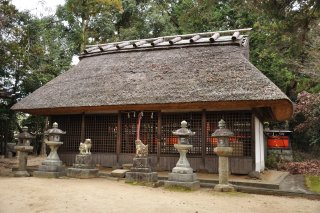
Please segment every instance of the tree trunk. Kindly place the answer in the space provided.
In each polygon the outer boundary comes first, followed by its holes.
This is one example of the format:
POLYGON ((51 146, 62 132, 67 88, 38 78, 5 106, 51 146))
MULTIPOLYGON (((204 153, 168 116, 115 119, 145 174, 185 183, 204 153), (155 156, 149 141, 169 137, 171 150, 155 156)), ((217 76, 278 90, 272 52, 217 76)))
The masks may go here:
POLYGON ((45 120, 45 125, 43 130, 42 141, 40 155, 42 156, 46 156, 44 157, 48 156, 46 154, 46 150, 45 137, 45 133, 44 133, 48 128, 48 117, 46 117, 45 120))
POLYGON ((88 20, 86 20, 83 16, 82 21, 81 26, 82 24, 81 31, 81 40, 80 53, 82 53, 85 49, 87 41, 87 34, 88 20))

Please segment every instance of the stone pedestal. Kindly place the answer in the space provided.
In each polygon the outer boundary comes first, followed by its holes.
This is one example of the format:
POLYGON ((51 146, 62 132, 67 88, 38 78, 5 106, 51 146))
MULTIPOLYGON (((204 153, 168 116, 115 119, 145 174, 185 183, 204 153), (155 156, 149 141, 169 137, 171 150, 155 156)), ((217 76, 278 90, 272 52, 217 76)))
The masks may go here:
POLYGON ((180 155, 180 157, 176 165, 177 166, 173 168, 172 173, 168 173, 168 181, 165 181, 165 187, 175 186, 179 186, 187 188, 193 190, 200 188, 200 184, 195 173, 193 173, 193 169, 191 168, 189 163, 186 157, 186 152, 187 154, 188 150, 192 148, 192 145, 184 144, 175 144, 174 146, 178 151, 180 155))
POLYGON ((67 176, 69 177, 85 179, 90 178, 94 178, 98 176, 98 169, 96 169, 92 162, 92 158, 91 154, 77 154, 76 157, 75 163, 73 166, 73 168, 68 168, 67 171, 67 176))
POLYGON ((17 177, 29 177, 30 175, 27 171, 26 166, 27 168, 27 161, 28 153, 33 151, 33 147, 32 146, 28 146, 23 145, 19 146, 15 146, 14 148, 18 153, 18 168, 15 172, 14 170, 14 176, 17 177))
POLYGON ((66 175, 65 171, 65 167, 63 166, 62 162, 59 157, 57 151, 59 147, 59 146, 63 144, 63 142, 46 141, 48 142, 45 143, 50 147, 50 153, 47 158, 47 159, 42 162, 42 165, 40 165, 38 171, 33 172, 33 176, 39 177, 52 178, 57 178, 61 176, 65 176, 66 175))
POLYGON ((230 156, 233 150, 232 147, 216 147, 214 150, 214 151, 219 157, 219 184, 217 184, 214 188, 215 191, 226 192, 235 191, 235 188, 231 185, 230 185, 228 181, 229 175, 229 160, 228 156, 230 156))
POLYGON ((126 181, 124 182, 157 182, 158 180, 158 176, 156 172, 152 172, 150 165, 150 158, 146 157, 135 157, 133 160, 133 166, 130 170, 130 172, 127 172, 126 175, 126 181))

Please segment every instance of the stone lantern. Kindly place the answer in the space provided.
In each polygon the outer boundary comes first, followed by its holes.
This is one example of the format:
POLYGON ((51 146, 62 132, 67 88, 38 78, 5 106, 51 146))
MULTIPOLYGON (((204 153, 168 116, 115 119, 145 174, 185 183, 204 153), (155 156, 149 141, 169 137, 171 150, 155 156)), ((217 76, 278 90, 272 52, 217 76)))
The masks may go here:
POLYGON ((58 128, 58 125, 55 121, 52 126, 53 128, 46 131, 44 135, 47 135, 49 140, 45 140, 46 145, 48 145, 50 149, 50 152, 47 158, 47 159, 42 162, 42 165, 39 166, 39 170, 34 172, 34 176, 43 177, 59 177, 65 175, 65 168, 62 164, 62 162, 59 157, 57 151, 59 147, 59 146, 63 144, 64 143, 60 141, 60 136, 64 134, 66 134, 67 133, 58 128))
POLYGON ((218 145, 214 150, 214 151, 219 157, 219 184, 217 184, 214 188, 215 191, 227 192, 235 190, 233 186, 228 183, 229 171, 229 161, 228 157, 232 154, 233 148, 229 146, 229 137, 231 137, 235 134, 229 130, 225 128, 226 124, 224 120, 220 119, 218 126, 220 128, 216 130, 212 135, 212 137, 214 137, 218 139, 218 145))
POLYGON ((13 148, 17 151, 18 155, 19 163, 17 171, 14 172, 14 176, 19 177, 27 177, 31 175, 26 171, 28 153, 33 151, 33 146, 30 146, 31 140, 35 138, 35 136, 34 136, 29 133, 28 132, 28 127, 23 127, 22 130, 23 132, 18 134, 17 136, 18 140, 18 144, 13 148))
POLYGON ((181 128, 177 130, 172 132, 174 136, 175 135, 178 136, 178 143, 173 145, 176 148, 180 155, 180 157, 176 165, 177 166, 173 168, 172 173, 168 173, 168 181, 165 181, 165 185, 166 187, 173 186, 181 186, 193 190, 197 189, 201 186, 200 185, 199 181, 197 179, 196 174, 194 174, 189 162, 187 159, 186 155, 188 151, 189 150, 193 147, 189 142, 189 138, 194 135, 195 135, 195 132, 193 132, 189 129, 187 127, 187 122, 182 120, 181 124, 181 128))

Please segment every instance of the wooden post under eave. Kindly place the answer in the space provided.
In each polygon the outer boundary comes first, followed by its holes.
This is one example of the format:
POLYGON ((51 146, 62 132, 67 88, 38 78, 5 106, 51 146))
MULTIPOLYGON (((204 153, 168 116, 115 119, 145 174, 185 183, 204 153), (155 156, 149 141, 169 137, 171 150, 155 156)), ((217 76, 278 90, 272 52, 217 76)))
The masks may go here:
POLYGON ((122 165, 119 165, 119 158, 121 147, 121 134, 122 136, 121 127, 122 123, 121 116, 121 112, 118 113, 117 126, 117 134, 116 149, 116 158, 117 166, 119 167, 122 165))
POLYGON ((158 139, 157 144, 157 168, 160 169, 160 162, 161 146, 161 134, 162 118, 161 111, 159 111, 158 114, 158 121, 157 136, 158 139))
POLYGON ((86 114, 82 113, 81 122, 81 134, 80 139, 81 137, 81 142, 84 142, 85 138, 85 115, 86 114))
POLYGON ((202 145, 201 143, 202 151, 202 163, 203 169, 205 169, 205 164, 206 148, 207 133, 206 120, 206 110, 204 110, 206 109, 202 110, 202 131, 201 135, 202 133, 201 139, 202 145))

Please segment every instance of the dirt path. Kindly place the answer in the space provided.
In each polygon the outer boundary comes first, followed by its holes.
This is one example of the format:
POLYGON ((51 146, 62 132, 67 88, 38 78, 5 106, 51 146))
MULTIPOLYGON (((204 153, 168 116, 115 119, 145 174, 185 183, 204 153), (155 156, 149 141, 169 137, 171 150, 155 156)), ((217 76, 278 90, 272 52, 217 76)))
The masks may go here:
POLYGON ((74 212, 79 213, 104 212, 120 212, 133 213, 137 212, 141 213, 148 212, 168 212, 172 213, 185 212, 196 213, 212 212, 263 213, 278 212, 287 213, 320 213, 320 202, 301 198, 292 198, 235 193, 233 194, 216 193, 209 189, 203 189, 193 192, 178 192, 165 190, 164 188, 153 188, 126 184, 122 181, 119 182, 101 178, 87 180, 73 179, 44 179, 32 177, 26 178, 0 177, 0 213, 13 213, 22 212, 26 213, 55 212, 74 212))

